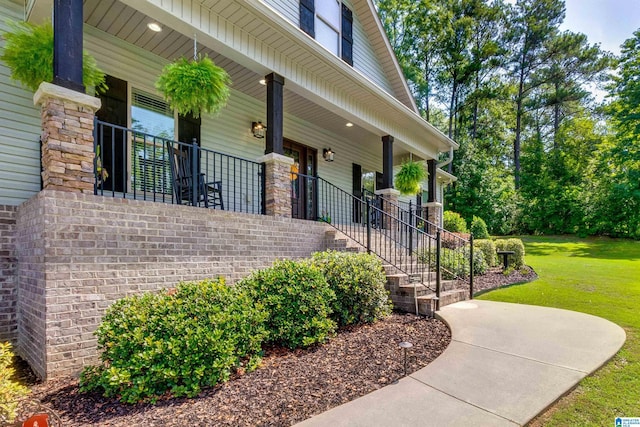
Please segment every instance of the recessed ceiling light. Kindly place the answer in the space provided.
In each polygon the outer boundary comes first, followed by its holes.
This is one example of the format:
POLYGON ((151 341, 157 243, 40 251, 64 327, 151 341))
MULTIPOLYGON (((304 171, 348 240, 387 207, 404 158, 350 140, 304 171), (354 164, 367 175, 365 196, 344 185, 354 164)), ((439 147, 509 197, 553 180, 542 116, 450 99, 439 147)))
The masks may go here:
POLYGON ((346 125, 348 127, 352 127, 354 126, 353 123, 349 122, 347 122, 346 125))
POLYGON ((162 31, 162 27, 157 23, 155 22, 151 22, 147 24, 147 27, 151 30, 155 32, 159 32, 162 31))
POLYGON ((266 79, 263 79, 259 80, 259 83, 262 85, 266 85, 266 79))

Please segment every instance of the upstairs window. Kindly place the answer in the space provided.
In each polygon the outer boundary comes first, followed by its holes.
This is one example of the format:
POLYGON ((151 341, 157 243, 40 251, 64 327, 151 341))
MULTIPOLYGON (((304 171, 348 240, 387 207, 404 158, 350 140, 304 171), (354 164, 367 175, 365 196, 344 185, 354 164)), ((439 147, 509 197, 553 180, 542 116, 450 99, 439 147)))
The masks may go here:
POLYGON ((300 28, 337 56, 341 58, 350 65, 353 65, 352 52, 353 43, 352 32, 353 17, 350 9, 337 0, 323 0, 316 2, 313 0, 300 0, 300 28))

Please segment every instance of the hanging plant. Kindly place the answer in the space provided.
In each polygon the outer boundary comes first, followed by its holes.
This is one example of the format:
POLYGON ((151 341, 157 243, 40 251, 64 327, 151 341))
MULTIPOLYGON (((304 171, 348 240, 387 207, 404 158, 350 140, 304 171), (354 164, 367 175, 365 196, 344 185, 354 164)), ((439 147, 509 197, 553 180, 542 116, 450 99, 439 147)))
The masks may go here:
MULTIPOLYGON (((11 77, 35 92, 42 82, 53 82, 53 29, 51 24, 35 25, 30 23, 7 21, 10 30, 3 33, 6 41, 4 52, 0 57, 11 69, 11 77)), ((95 87, 96 92, 103 92, 107 89, 104 73, 99 69, 93 56, 83 50, 83 85, 87 88, 95 87)))
POLYGON ((182 58, 165 66, 156 83, 156 87, 164 96, 171 107, 183 115, 191 113, 198 118, 202 112, 216 114, 226 105, 230 94, 229 88, 230 78, 225 70, 215 65, 211 59, 206 56, 189 60, 182 58))
POLYGON ((416 162, 409 160, 403 164, 397 174, 396 174, 394 182, 395 188, 405 195, 414 195, 420 192, 421 188, 420 183, 427 178, 428 174, 422 162, 416 162))

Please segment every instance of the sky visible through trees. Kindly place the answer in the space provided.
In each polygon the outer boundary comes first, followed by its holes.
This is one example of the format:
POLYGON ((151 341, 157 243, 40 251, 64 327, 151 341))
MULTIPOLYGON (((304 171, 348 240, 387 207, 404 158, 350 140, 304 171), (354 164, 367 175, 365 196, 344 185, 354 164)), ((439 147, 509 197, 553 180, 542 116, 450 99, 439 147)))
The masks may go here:
POLYGON ((618 57, 589 42, 584 34, 561 29, 565 16, 565 0, 376 0, 379 14, 423 117, 461 144, 450 170, 459 180, 447 190, 445 209, 459 212, 469 222, 474 215, 484 218, 493 234, 522 233, 576 233, 580 235, 606 235, 640 238, 640 29, 628 36, 618 57), (593 97, 594 88, 607 95, 593 97))

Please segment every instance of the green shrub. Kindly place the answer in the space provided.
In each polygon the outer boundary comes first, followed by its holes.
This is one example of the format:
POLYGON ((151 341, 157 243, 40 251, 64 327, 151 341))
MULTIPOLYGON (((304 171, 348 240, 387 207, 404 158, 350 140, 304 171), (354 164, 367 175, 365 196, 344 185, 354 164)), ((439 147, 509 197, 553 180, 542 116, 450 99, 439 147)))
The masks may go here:
POLYGON ((335 297, 320 269, 307 261, 282 260, 274 263, 272 267, 254 272, 248 277, 240 281, 236 286, 248 292, 255 301, 266 309, 268 313, 266 324, 268 332, 268 341, 283 345, 291 348, 295 348, 325 341, 335 330, 336 326, 335 322, 329 318, 335 297))
POLYGON ((490 237, 488 232, 486 222, 481 218, 473 215, 470 231, 474 238, 475 239, 487 239, 490 237))
POLYGON ((332 305, 333 312, 332 317, 339 326, 362 323, 372 323, 390 314, 392 308, 388 292, 385 288, 386 279, 381 262, 376 256, 364 253, 354 253, 331 251, 313 253, 312 263, 321 269, 336 297, 332 305))
MULTIPOLYGON (((468 277, 470 272, 469 257, 469 246, 457 249, 441 248, 441 258, 440 265, 442 272, 442 278, 446 280, 457 278, 463 279, 468 277)), ((425 250, 418 253, 418 258, 420 262, 427 264, 432 271, 436 268, 436 250, 432 248, 431 251, 425 250)), ((482 274, 486 272, 487 266, 481 251, 474 251, 474 274, 482 274)))
POLYGON ((482 252, 484 257, 485 261, 489 267, 495 267, 497 264, 496 248, 495 244, 492 240, 486 239, 479 239, 474 241, 474 251, 482 252))
POLYGON ((100 365, 86 368, 81 375, 81 390, 86 391, 95 390, 100 391, 107 397, 117 396, 121 401, 131 403, 147 399, 153 400, 167 393, 177 396, 196 396, 203 386, 210 386, 228 380, 232 369, 241 367, 249 371, 255 369, 260 362, 261 345, 266 333, 264 326, 266 312, 243 291, 229 287, 221 280, 179 284, 175 292, 149 293, 139 296, 132 296, 119 300, 108 309, 96 333, 102 361, 100 365))
POLYGON ((524 255, 525 257, 525 251, 523 243, 521 239, 513 238, 508 239, 498 239, 495 241, 496 251, 513 251, 516 253, 513 255, 508 255, 509 265, 515 268, 519 268, 525 265, 524 255))
POLYGON ((18 405, 20 399, 28 394, 29 390, 24 386, 12 380, 16 370, 12 366, 14 356, 11 350, 11 344, 7 342, 5 343, 0 343, 0 425, 8 425, 13 422, 17 414, 18 405))
POLYGON ((468 232, 466 222, 458 213, 450 211, 445 211, 443 215, 443 228, 451 232, 466 233, 468 232))

